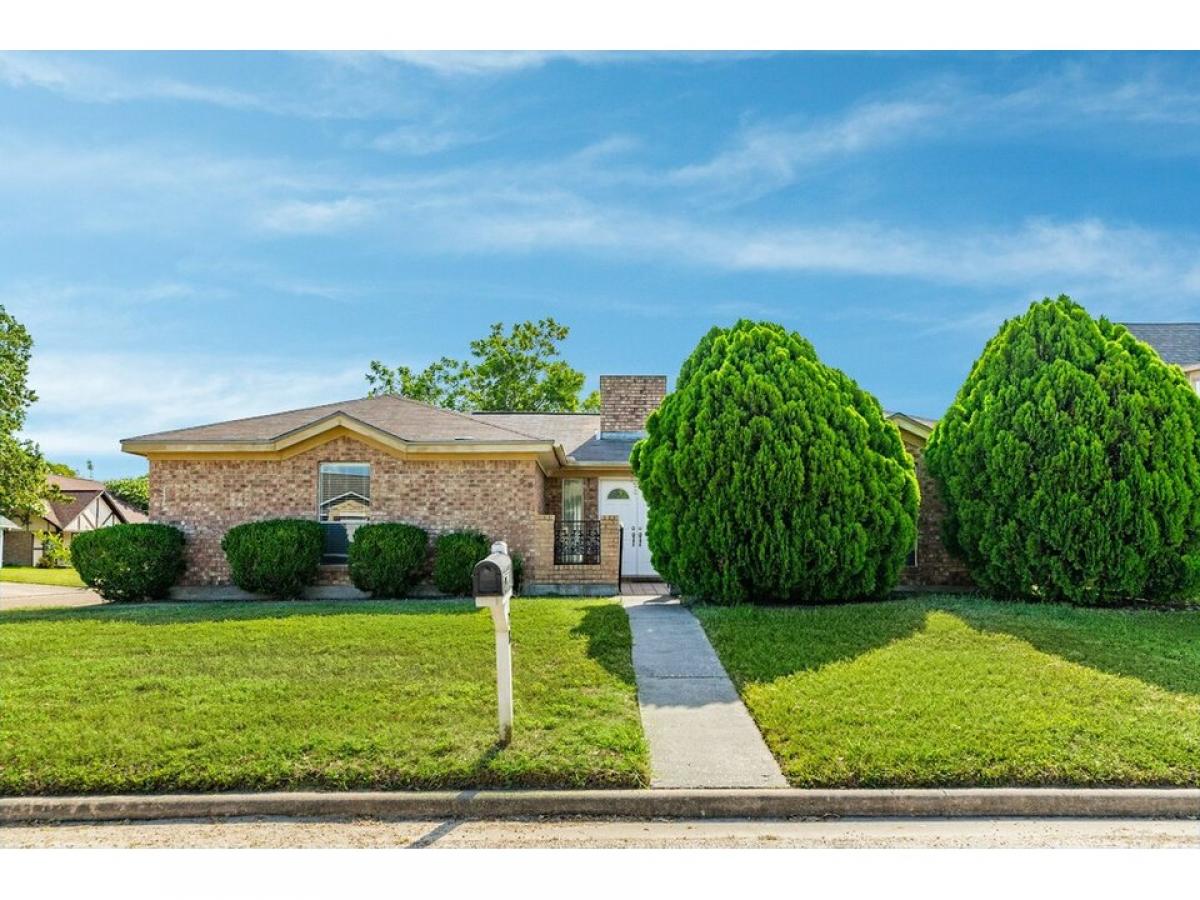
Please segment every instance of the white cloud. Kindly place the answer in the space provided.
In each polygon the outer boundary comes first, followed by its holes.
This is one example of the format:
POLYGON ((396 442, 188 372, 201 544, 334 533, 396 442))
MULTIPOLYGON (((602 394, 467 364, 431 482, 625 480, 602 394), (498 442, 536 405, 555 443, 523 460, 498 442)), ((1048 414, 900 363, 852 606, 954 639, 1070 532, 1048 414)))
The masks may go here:
POLYGON ((920 129, 927 127, 946 111, 945 106, 932 100, 899 100, 864 104, 834 118, 802 125, 779 123, 750 125, 740 132, 732 147, 721 151, 707 161, 681 167, 669 173, 668 178, 674 183, 685 186, 699 186, 724 194, 738 193, 752 197, 794 182, 801 171, 831 161, 840 160, 909 139, 920 129))
POLYGON ((34 354, 29 382, 40 397, 32 409, 24 433, 39 443, 48 457, 116 454, 122 438, 174 428, 274 412, 366 395, 365 363, 339 365, 333 360, 317 368, 296 359, 274 359, 257 355, 244 357, 159 354, 132 352, 70 352, 51 350, 34 354))
POLYGON ((315 234, 333 232, 360 225, 369 219, 373 212, 373 203, 356 197, 346 197, 333 201, 292 201, 275 206, 263 213, 260 225, 269 230, 294 234, 315 234))
POLYGON ((385 152, 396 153, 412 156, 427 156, 480 141, 481 137, 460 130, 434 125, 409 124, 388 130, 370 139, 366 144, 373 149, 385 152))

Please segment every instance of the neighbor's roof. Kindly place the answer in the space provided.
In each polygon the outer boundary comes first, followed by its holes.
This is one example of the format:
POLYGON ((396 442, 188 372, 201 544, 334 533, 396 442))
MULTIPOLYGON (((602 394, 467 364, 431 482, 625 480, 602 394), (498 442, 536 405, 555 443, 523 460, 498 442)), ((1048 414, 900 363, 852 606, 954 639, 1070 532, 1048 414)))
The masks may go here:
POLYGON ((477 412, 472 414, 475 418, 539 437, 560 444, 568 455, 575 455, 576 450, 595 437, 600 429, 601 416, 597 413, 528 413, 506 412, 477 412))
POLYGON ((1123 323, 1135 337, 1151 345, 1165 362, 1185 366, 1200 363, 1200 323, 1123 323))
POLYGON ((141 442, 221 443, 232 442, 242 443, 269 442, 340 413, 402 440, 417 442, 433 442, 469 440, 491 442, 539 441, 540 436, 517 430, 504 424, 487 422, 484 418, 437 408, 398 396, 384 395, 351 400, 277 413, 143 435, 125 440, 141 442))
POLYGON ((98 481, 50 474, 46 480, 64 495, 63 499, 45 503, 44 519, 62 530, 67 530, 83 510, 98 496, 103 495, 123 522, 146 521, 147 517, 139 511, 131 509, 107 492, 103 483, 98 481))

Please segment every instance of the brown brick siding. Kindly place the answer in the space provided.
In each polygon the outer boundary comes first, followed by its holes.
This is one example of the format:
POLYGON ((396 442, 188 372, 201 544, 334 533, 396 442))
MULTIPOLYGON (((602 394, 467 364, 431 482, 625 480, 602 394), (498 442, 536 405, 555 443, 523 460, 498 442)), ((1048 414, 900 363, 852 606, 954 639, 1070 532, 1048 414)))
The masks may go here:
POLYGON ((666 392, 666 377, 659 375, 601 375, 600 380, 601 402, 601 432, 636 432, 644 430, 647 416, 661 404, 666 392))
POLYGON ((902 568, 900 584, 905 587, 968 586, 972 583, 965 565, 949 553, 942 538, 942 525, 946 510, 938 485, 928 471, 923 458, 924 443, 906 432, 901 432, 905 446, 914 459, 921 498, 918 523, 917 566, 902 568))
MULTIPOLYGON (((502 539, 534 565, 534 517, 544 508, 544 475, 532 460, 416 460, 399 458, 344 436, 284 460, 272 461, 231 460, 152 460, 150 467, 151 520, 178 525, 188 538, 188 569, 181 583, 188 585, 228 583, 230 575, 219 543, 227 529, 241 522, 280 517, 315 518, 318 463, 332 461, 361 461, 371 463, 372 521, 405 521, 425 527, 433 535, 461 528, 476 528, 496 539, 502 539)), ((339 581, 342 576, 331 571, 322 573, 322 582, 339 581)))
POLYGON ((554 565, 554 554, 555 516, 548 513, 535 517, 534 540, 534 558, 538 561, 525 572, 527 583, 572 585, 577 584, 603 584, 616 586, 619 581, 620 549, 620 524, 617 516, 607 516, 601 519, 601 548, 600 563, 595 565, 554 565))

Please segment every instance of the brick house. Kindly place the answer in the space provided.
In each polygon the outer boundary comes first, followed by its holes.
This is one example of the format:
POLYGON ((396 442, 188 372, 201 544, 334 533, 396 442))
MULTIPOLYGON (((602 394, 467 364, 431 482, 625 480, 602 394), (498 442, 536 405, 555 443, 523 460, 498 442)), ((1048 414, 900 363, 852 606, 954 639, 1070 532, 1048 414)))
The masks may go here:
POLYGON ((240 522, 277 517, 315 517, 326 526, 326 554, 320 577, 321 584, 348 584, 345 547, 356 526, 363 521, 407 521, 436 534, 464 528, 478 529, 524 556, 528 593, 615 593, 622 578, 657 580, 644 539, 646 510, 628 461, 633 444, 643 433, 646 418, 665 396, 666 376, 601 376, 602 411, 596 414, 455 413, 394 396, 379 396, 215 424, 144 435, 122 441, 122 450, 147 457, 150 465, 150 518, 181 527, 187 538, 188 566, 184 586, 227 584, 230 574, 219 544, 227 529, 240 522))
MULTIPOLYGON (((527 593, 613 594, 623 580, 658 580, 645 539, 646 507, 628 462, 633 445, 644 433, 646 419, 666 395, 665 375, 601 376, 601 413, 559 414, 490 412, 468 414, 438 409, 397 396, 379 396, 125 439, 121 448, 150 460, 150 519, 179 526, 187 537, 188 566, 183 586, 227 585, 230 575, 219 543, 227 529, 242 522, 275 517, 316 518, 326 526, 326 553, 320 576, 322 585, 349 584, 344 553, 355 526, 365 521, 407 521, 434 534, 470 527, 505 541, 525 559, 527 593)), ((923 501, 917 546, 901 580, 906 585, 952 585, 965 583, 965 570, 945 552, 940 535, 942 508, 921 456, 933 422, 893 412, 889 415, 917 463, 923 501)))

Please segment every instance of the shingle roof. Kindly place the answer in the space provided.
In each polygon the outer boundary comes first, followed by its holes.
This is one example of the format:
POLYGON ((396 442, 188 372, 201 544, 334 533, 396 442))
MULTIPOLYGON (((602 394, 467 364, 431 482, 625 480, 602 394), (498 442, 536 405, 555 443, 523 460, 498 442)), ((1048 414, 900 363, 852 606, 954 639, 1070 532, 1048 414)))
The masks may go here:
POLYGON ((596 436, 578 448, 573 455, 576 460, 582 462, 628 462, 633 447, 639 438, 633 437, 603 437, 596 436))
POLYGON ((65 530, 72 524, 79 515, 97 496, 104 495, 121 519, 126 522, 148 520, 145 515, 122 504, 109 494, 102 482, 86 479, 55 475, 49 475, 47 481, 63 493, 63 499, 45 502, 44 518, 60 529, 65 530))
POLYGON ((398 396, 386 395, 345 401, 278 413, 143 435, 125 440, 141 441, 202 443, 207 442, 268 442, 337 414, 342 413, 403 440, 414 441, 439 441, 472 440, 495 442, 539 441, 542 437, 499 423, 491 423, 480 417, 437 408, 398 396))
POLYGON ((568 455, 573 455, 578 448, 599 433, 601 417, 599 413, 558 413, 475 412, 472 416, 490 423, 507 427, 559 443, 568 455))
POLYGON ((1151 345, 1165 362, 1186 366, 1200 363, 1200 323, 1123 323, 1135 337, 1151 345))

